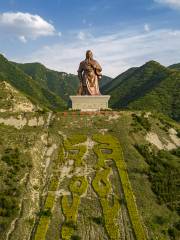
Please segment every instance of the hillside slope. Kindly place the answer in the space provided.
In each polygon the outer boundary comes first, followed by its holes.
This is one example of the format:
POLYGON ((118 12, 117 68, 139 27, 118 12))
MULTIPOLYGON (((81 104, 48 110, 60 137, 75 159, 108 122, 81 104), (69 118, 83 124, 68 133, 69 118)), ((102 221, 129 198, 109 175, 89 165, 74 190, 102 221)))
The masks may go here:
POLYGON ((99 82, 99 85, 101 92, 103 87, 104 86, 113 80, 112 79, 112 78, 105 75, 104 74, 99 82))
MULTIPOLYGON (((180 128, 179 124, 160 115, 153 115, 148 113, 134 112, 112 112, 108 111, 95 114, 73 112, 47 113, 33 112, 25 112, 22 108, 22 112, 0 111, 0 235, 2 240, 29 240, 80 239, 85 240, 90 239, 143 240, 160 239, 165 240, 178 239, 180 233, 179 224, 179 185, 180 177, 179 154, 180 140, 179 136, 180 128)), ((13 104, 13 99, 9 98, 8 103, 13 104)))
POLYGON ((176 64, 170 65, 169 68, 172 69, 176 70, 180 70, 180 63, 178 63, 176 64))
POLYGON ((141 67, 126 72, 126 76, 122 78, 122 74, 113 81, 120 82, 113 87, 113 82, 103 88, 103 93, 111 95, 111 99, 110 103, 112 108, 127 108, 139 110, 147 110, 161 112, 179 121, 180 119, 180 81, 180 72, 176 70, 172 70, 163 66, 158 63, 154 61, 150 61, 141 67))
POLYGON ((77 76, 72 74, 68 74, 64 72, 58 72, 47 68, 43 65, 39 63, 31 63, 21 64, 13 63, 15 64, 23 71, 27 74, 33 78, 31 79, 39 83, 40 85, 56 94, 58 96, 65 100, 67 102, 69 99, 69 95, 75 95, 77 91, 79 83, 78 77, 77 76))
POLYGON ((0 112, 31 112, 36 111, 40 108, 36 105, 32 104, 32 102, 23 94, 18 91, 5 81, 0 81, 0 112))
POLYGON ((1 81, 5 81, 9 83, 14 87, 19 90, 27 96, 31 101, 44 107, 47 108, 54 110, 61 110, 65 108, 66 106, 65 102, 59 97, 47 89, 42 86, 37 82, 33 81, 31 77, 24 73, 24 72, 1 55, 0 56, 0 79, 1 81))
POLYGON ((107 84, 103 85, 102 89, 102 93, 106 93, 105 94, 112 91, 114 89, 124 80, 128 78, 133 75, 134 71, 138 68, 131 68, 121 74, 119 75, 115 78, 108 82, 107 84))

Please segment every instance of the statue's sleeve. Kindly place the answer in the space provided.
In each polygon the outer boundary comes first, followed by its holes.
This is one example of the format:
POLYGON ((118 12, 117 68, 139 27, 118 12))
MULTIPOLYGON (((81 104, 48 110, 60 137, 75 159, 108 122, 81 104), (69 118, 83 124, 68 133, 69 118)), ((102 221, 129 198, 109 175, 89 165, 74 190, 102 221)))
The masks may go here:
POLYGON ((102 67, 100 65, 96 60, 95 63, 95 67, 100 73, 102 71, 102 67))
POLYGON ((101 79, 102 75, 101 71, 102 73, 102 68, 98 62, 96 60, 94 63, 94 67, 96 75, 97 75, 99 80, 101 79))

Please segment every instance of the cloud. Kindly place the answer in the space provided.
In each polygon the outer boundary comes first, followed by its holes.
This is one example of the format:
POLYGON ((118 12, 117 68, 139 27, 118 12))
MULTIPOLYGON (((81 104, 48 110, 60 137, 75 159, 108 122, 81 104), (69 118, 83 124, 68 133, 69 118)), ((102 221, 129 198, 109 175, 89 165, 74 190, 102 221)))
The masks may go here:
POLYGON ((27 41, 27 39, 23 36, 19 36, 19 40, 24 43, 28 42, 27 41))
POLYGON ((59 32, 56 34, 60 37, 63 35, 61 34, 63 33, 59 32))
POLYGON ((38 15, 33 15, 29 13, 15 12, 6 12, 0 14, 0 30, 2 34, 19 37, 20 41, 25 42, 29 39, 37 39, 38 37, 51 36, 57 34, 55 29, 53 25, 45 20, 41 17, 38 15))
POLYGON ((144 26, 144 30, 147 32, 148 32, 152 29, 150 29, 150 25, 149 24, 145 24, 144 26))
POLYGON ((82 30, 78 32, 77 35, 77 39, 81 41, 89 41, 90 38, 91 40, 93 36, 92 35, 89 31, 85 30, 82 30))
POLYGON ((111 76, 116 76, 131 67, 139 66, 152 59, 160 62, 165 65, 169 65, 176 62, 180 62, 180 30, 162 29, 155 30, 143 33, 140 28, 136 30, 122 31, 111 34, 94 37, 91 33, 85 41, 78 39, 76 34, 74 37, 69 36, 69 40, 56 44, 43 47, 25 58, 15 59, 14 60, 22 62, 33 62, 37 61, 42 63, 48 67, 59 71, 63 71, 71 73, 76 73, 80 61, 85 58, 85 54, 86 50, 91 49, 94 53, 94 57, 99 61, 103 68, 103 74, 111 76))
POLYGON ((86 36, 84 32, 80 31, 77 35, 77 38, 80 40, 85 40, 86 36))
POLYGON ((180 9, 180 0, 153 0, 156 2, 161 4, 166 5, 172 8, 176 9, 180 9))

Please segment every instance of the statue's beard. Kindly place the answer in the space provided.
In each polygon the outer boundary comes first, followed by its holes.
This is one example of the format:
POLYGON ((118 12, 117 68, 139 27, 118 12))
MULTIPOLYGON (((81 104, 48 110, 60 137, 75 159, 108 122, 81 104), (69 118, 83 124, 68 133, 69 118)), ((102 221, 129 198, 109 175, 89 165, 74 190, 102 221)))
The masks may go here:
POLYGON ((93 60, 93 56, 86 56, 86 60, 90 61, 93 60))

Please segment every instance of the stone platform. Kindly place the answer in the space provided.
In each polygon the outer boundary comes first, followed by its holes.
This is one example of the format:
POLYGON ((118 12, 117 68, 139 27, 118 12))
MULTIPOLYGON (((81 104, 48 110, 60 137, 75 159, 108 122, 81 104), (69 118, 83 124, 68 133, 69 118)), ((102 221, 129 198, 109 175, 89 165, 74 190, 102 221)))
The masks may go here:
POLYGON ((78 95, 76 96, 70 96, 70 98, 72 102, 72 110, 90 111, 98 111, 102 109, 108 109, 108 102, 110 98, 110 96, 109 95, 105 95, 91 96, 87 95, 83 96, 78 95))

